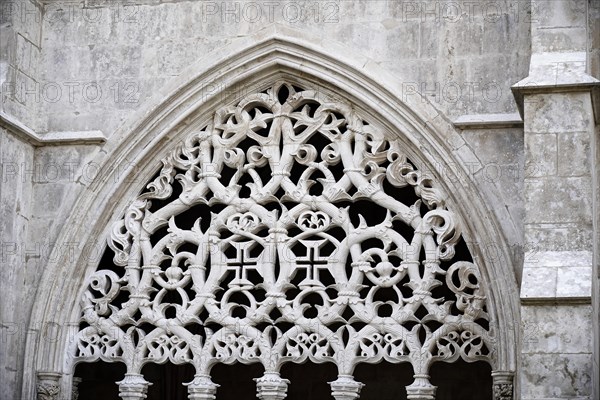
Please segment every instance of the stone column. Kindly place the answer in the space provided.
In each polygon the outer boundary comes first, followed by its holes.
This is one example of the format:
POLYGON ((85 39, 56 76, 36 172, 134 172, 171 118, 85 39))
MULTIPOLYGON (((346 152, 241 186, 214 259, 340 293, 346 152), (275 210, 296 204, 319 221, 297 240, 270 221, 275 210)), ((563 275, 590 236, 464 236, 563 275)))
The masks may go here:
POLYGON ((359 399, 361 390, 364 386, 364 384, 354 380, 353 376, 349 375, 339 375, 337 380, 329 383, 332 389, 332 395, 335 400, 354 400, 359 399))
POLYGON ((492 371, 493 383, 493 388, 494 400, 514 400, 513 385, 513 377, 514 373, 507 371, 492 371))
POLYGON ((412 400, 435 400, 435 395, 437 387, 431 384, 429 381, 430 376, 423 374, 421 375, 414 375, 414 382, 410 385, 406 387, 407 393, 407 399, 412 400))
POLYGON ((265 372, 263 377, 255 379, 257 386, 257 397, 262 400, 282 400, 286 398, 289 380, 281 378, 279 372, 265 372))
POLYGON ((60 393, 60 382, 61 374, 54 372, 43 371, 37 373, 37 384, 36 388, 37 392, 37 400, 58 400, 60 393))
POLYGON ((147 398, 147 391, 149 387, 153 383, 147 382, 141 374, 127 373, 122 381, 116 383, 119 385, 119 396, 124 400, 141 400, 147 398))
POLYGON ((79 384, 81 383, 82 379, 77 377, 73 377, 72 384, 72 391, 71 400, 78 400, 79 395, 78 388, 79 384))
POLYGON ((191 400, 212 400, 216 399, 216 393, 219 386, 218 384, 214 383, 208 375, 195 375, 194 380, 188 383, 183 384, 188 387, 188 398, 191 400))

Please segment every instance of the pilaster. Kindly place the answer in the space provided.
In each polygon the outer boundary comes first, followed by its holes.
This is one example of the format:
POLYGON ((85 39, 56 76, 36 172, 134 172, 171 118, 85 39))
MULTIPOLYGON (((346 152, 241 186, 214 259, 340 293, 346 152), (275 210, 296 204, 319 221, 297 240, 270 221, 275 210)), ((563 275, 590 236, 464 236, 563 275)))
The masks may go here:
POLYGON ((524 241, 526 249, 521 287, 522 321, 521 371, 519 397, 524 400, 569 398, 592 399, 592 316, 591 312, 594 245, 593 213, 594 203, 593 189, 594 185, 592 147, 595 125, 598 115, 600 82, 588 74, 585 31, 587 21, 585 1, 534 1, 531 6, 540 12, 532 22, 532 56, 529 76, 512 87, 524 119, 525 165, 524 198, 525 202, 524 241), (558 38, 569 39, 566 47, 558 38))

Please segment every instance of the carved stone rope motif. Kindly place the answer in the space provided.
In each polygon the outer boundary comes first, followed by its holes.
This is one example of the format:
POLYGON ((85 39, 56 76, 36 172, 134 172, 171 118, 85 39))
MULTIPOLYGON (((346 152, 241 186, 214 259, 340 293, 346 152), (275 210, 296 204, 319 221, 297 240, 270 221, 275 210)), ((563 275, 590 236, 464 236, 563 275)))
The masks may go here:
POLYGON ((194 364, 198 376, 207 376, 215 363, 261 362, 267 372, 278 372, 285 362, 335 362, 341 376, 350 375, 358 363, 410 362, 418 379, 426 381, 430 365, 435 361, 492 360, 495 340, 486 308, 486 298, 478 269, 468 257, 458 258, 462 241, 460 220, 446 206, 447 197, 431 176, 418 170, 405 154, 400 141, 366 121, 353 106, 316 90, 305 90, 283 81, 262 92, 249 94, 232 107, 221 108, 204 128, 189 135, 164 159, 161 171, 113 226, 108 244, 114 255, 114 265, 99 265, 82 300, 82 324, 71 355, 75 361, 123 361, 129 374, 139 374, 144 363, 194 364))

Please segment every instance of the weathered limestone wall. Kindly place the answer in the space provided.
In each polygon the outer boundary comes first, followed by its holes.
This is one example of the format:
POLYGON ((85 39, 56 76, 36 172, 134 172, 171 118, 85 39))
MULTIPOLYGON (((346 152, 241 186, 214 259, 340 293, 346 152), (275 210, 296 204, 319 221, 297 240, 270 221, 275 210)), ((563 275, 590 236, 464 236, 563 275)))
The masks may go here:
POLYGON ((42 36, 42 5, 32 0, 21 0, 14 2, 2 2, 0 8, 0 112, 9 114, 28 126, 36 128, 39 121, 37 111, 43 100, 38 96, 40 83, 39 72, 42 36))
POLYGON ((597 234, 594 230, 594 192, 597 164, 594 136, 596 132, 591 89, 599 82, 588 74, 594 66, 589 63, 588 11, 591 3, 570 1, 535 2, 546 11, 532 25, 532 58, 529 76, 514 87, 523 96, 524 108, 525 166, 528 171, 525 176, 525 258, 521 291, 522 307, 522 355, 521 394, 523 399, 593 398, 594 356, 593 332, 598 328, 592 304, 596 301, 592 293, 594 254, 597 249, 597 234))
POLYGON ((0 327, 1 331, 0 350, 2 362, 0 366, 0 399, 18 398, 13 395, 19 392, 22 373, 25 338, 24 332, 29 323, 29 317, 39 270, 24 268, 32 255, 29 251, 27 236, 32 217, 31 210, 33 182, 22 175, 21 165, 32 165, 34 156, 33 147, 17 138, 0 126, 0 160, 2 180, 0 187, 0 261, 2 276, 0 283, 0 327))
POLYGON ((46 5, 41 72, 42 82, 62 88, 62 95, 55 101, 43 101, 42 119, 47 125, 43 128, 50 131, 100 129, 109 135, 144 99, 156 94, 165 83, 213 50, 228 44, 236 37, 253 35, 273 22, 350 46, 358 54, 369 57, 399 76, 404 83, 407 97, 422 92, 450 118, 468 114, 517 112, 509 87, 528 73, 530 9, 525 2, 498 1, 495 7, 485 8, 483 3, 378 1, 251 1, 204 2, 143 0, 129 7, 103 1, 87 1, 89 8, 82 8, 80 3, 60 7, 51 3, 46 5))
MULTIPOLYGON (((26 268, 32 257, 29 247, 24 247, 28 242, 28 234, 31 228, 33 180, 24 176, 25 169, 33 164, 34 150, 30 144, 13 134, 0 124, 0 263, 2 274, 0 282, 0 398, 4 399, 15 398, 21 387, 25 338, 25 330, 28 325, 39 270, 26 268)), ((34 91, 38 78, 41 37, 41 20, 42 8, 40 4, 28 0, 17 3, 0 4, 0 115, 10 115, 22 123, 35 126, 38 120, 37 112, 40 102, 26 95, 27 90, 34 91)))
POLYGON ((592 314, 592 330, 594 338, 593 347, 594 351, 592 377, 593 375, 593 398, 600 398, 600 124, 596 126, 592 149, 594 153, 593 157, 594 161, 594 182, 595 186, 594 195, 594 244, 595 242, 594 252, 592 282, 592 305, 593 309, 592 314))
MULTIPOLYGON (((593 359, 594 367, 592 372, 594 393, 592 398, 600 398, 600 124, 598 124, 592 141, 592 151, 594 182, 595 186, 594 195, 594 243, 595 243, 592 281, 593 287, 592 294, 593 316, 595 323, 593 323, 594 341, 594 355, 593 359)), ((597 2, 589 2, 589 29, 588 33, 589 41, 589 46, 588 50, 590 63, 590 75, 600 80, 600 4, 597 2)))

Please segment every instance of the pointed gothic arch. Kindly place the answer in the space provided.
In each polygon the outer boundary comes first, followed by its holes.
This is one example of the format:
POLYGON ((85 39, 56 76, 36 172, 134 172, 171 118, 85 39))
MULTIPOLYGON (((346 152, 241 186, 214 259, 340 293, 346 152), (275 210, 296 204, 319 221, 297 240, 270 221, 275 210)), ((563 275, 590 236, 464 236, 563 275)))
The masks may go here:
MULTIPOLYGON (((465 159, 474 160, 458 134, 432 107, 421 99, 403 102, 397 84, 374 66, 359 68, 369 63, 361 59, 344 62, 338 49, 315 50, 312 46, 287 38, 279 33, 254 45, 238 44, 215 56, 213 65, 205 65, 190 73, 193 77, 173 89, 167 99, 156 100, 135 118, 133 123, 111 137, 100 160, 106 171, 122 171, 123 164, 132 165, 117 185, 101 176, 89 185, 77 202, 72 215, 61 236, 60 242, 71 243, 76 241, 91 244, 109 237, 113 222, 121 220, 128 207, 156 173, 157 161, 178 147, 182 140, 191 140, 195 132, 207 132, 206 128, 215 115, 242 101, 242 94, 267 93, 280 82, 288 82, 290 91, 316 93, 325 97, 309 99, 321 104, 335 103, 339 109, 329 116, 331 124, 339 111, 339 119, 353 118, 365 122, 348 128, 371 135, 371 141, 388 143, 373 147, 372 172, 348 169, 347 174, 373 175, 375 185, 381 183, 381 175, 400 186, 416 187, 419 195, 431 207, 428 212, 435 212, 441 200, 444 205, 430 222, 445 220, 440 214, 450 210, 457 216, 453 227, 441 225, 430 226, 427 236, 439 255, 450 250, 458 241, 458 225, 468 245, 473 264, 460 264, 454 268, 459 274, 479 276, 484 288, 490 322, 487 328, 491 336, 488 360, 496 373, 498 385, 508 385, 510 373, 515 371, 517 300, 515 278, 506 243, 497 223, 486 207, 482 196, 464 171, 465 159), (446 180, 435 177, 439 161, 454 167, 454 172, 467 180, 446 180), (473 243, 495 243, 497 251, 493 260, 473 243), (394 163, 405 164, 395 176, 386 176, 377 169, 390 167, 394 163), (425 182, 416 165, 430 172, 434 180, 425 182), (398 157, 390 159, 379 154, 394 147, 398 157)), ((57 249, 44 275, 43 284, 36 298, 33 321, 59 328, 59 339, 50 341, 33 328, 28 336, 27 359, 33 361, 26 368, 26 381, 34 382, 36 374, 42 371, 64 374, 60 384, 64 393, 70 387, 74 360, 68 353, 79 333, 79 317, 88 304, 79 304, 98 265, 86 257, 84 245, 73 253, 63 254, 57 249)), ((397 264, 392 274, 385 266, 367 266, 368 258, 363 257, 364 274, 369 273, 375 286, 382 276, 400 281, 407 275, 397 264)), ((298 227, 305 221, 317 224, 331 222, 332 216, 319 214, 319 209, 303 209, 293 219, 298 227)), ((236 165, 240 158, 257 157, 256 163, 264 165, 264 151, 249 153, 253 145, 240 154, 232 149, 240 143, 234 143, 224 164, 236 165)), ((295 162, 305 166, 316 159, 312 146, 290 155, 295 162)), ((424 370, 415 380, 415 396, 426 396, 429 389, 424 370)), ((175 177, 164 169, 156 182, 157 193, 164 189, 159 186, 175 177)), ((358 387, 343 376, 339 382, 340 391, 358 387)), ((34 385, 25 386, 23 398, 31 398, 35 389, 34 385)), ((264 380, 258 384, 276 385, 282 382, 272 377, 274 381, 264 380)), ((356 193, 364 189, 363 197, 369 197, 369 189, 378 189, 367 185, 356 193)), ((180 279, 180 270, 173 269, 170 279, 180 279)), ((251 225, 254 215, 238 215, 251 225)), ((404 254, 399 258, 410 263, 418 261, 404 254)), ((232 224, 233 212, 223 221, 225 226, 232 224)), ((340 375, 347 375, 352 371, 347 365, 340 375)), ((93 282, 102 293, 102 280, 93 282)), ((56 376, 41 375, 51 383, 56 376)), ((394 223, 386 216, 382 224, 394 223)), ((338 293, 337 299, 352 298, 338 293)), ((430 259, 430 266, 435 269, 435 259, 430 259)), ((191 184, 197 181, 197 177, 189 177, 191 184)), ((362 222, 353 227, 362 230, 362 222)), ((199 387, 208 382, 198 380, 199 387)), ((472 304, 472 296, 465 304, 472 304)), ((179 229, 174 223, 171 230, 179 229)))

